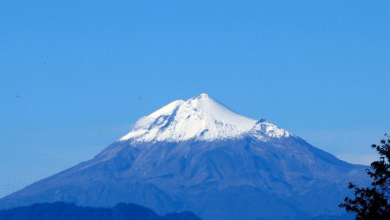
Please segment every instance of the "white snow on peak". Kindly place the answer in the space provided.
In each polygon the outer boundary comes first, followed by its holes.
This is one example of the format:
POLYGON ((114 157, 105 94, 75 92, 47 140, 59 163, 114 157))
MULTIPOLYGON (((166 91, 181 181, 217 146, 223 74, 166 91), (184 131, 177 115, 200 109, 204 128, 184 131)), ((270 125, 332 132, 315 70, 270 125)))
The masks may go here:
POLYGON ((290 133, 263 119, 259 121, 242 116, 236 113, 204 93, 197 97, 191 98, 187 101, 179 100, 173 102, 154 112, 148 116, 143 117, 136 122, 131 132, 119 139, 119 141, 125 141, 131 139, 135 142, 152 142, 156 141, 177 142, 191 140, 197 140, 210 141, 231 138, 238 138, 244 135, 251 135, 259 139, 264 140, 271 138, 289 137, 290 133))
POLYGON ((264 119, 261 119, 253 126, 249 133, 258 138, 259 139, 265 140, 269 138, 277 138, 288 137, 292 134, 285 130, 281 128, 280 128, 273 124, 269 122, 264 119))

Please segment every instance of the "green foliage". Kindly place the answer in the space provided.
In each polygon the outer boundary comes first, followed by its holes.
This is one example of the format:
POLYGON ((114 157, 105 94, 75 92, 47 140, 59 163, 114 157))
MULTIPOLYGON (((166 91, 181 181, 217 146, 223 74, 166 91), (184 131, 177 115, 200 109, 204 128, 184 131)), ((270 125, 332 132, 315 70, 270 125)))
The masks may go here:
POLYGON ((390 179, 390 140, 389 136, 386 134, 384 135, 388 137, 388 140, 383 139, 380 141, 382 145, 377 145, 373 144, 371 147, 376 149, 381 156, 379 161, 371 162, 371 167, 374 171, 373 173, 370 169, 366 169, 368 174, 374 181, 370 184, 374 187, 370 188, 360 188, 350 182, 348 188, 350 189, 354 188, 356 198, 353 200, 347 197, 344 199, 345 203, 341 203, 339 206, 340 208, 344 207, 349 212, 357 212, 356 219, 357 220, 386 219, 390 219, 390 207, 389 203, 390 193, 389 185, 390 179), (387 161, 384 159, 387 158, 387 161))

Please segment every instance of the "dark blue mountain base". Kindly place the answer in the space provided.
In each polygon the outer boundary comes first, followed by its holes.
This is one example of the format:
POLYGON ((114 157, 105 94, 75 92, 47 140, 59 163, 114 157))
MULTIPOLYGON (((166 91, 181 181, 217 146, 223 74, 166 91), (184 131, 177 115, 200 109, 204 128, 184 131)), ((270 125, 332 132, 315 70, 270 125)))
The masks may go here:
POLYGON ((322 215, 314 217, 307 219, 308 220, 355 220, 356 218, 356 213, 346 213, 342 215, 322 215))
POLYGON ((133 204, 118 203, 114 208, 100 208, 84 207, 78 206, 73 203, 56 202, 52 203, 40 203, 22 207, 18 207, 6 210, 0 210, 0 220, 74 220, 140 220, 202 220, 191 212, 187 212, 177 213, 175 212, 167 214, 163 217, 160 216, 148 208, 133 204))
POLYGON ((210 142, 192 141, 174 143, 164 142, 136 144, 121 141, 113 143, 92 159, 52 176, 39 181, 19 191, 0 199, 0 209, 31 205, 30 204, 60 201, 71 202, 81 206, 98 207, 112 207, 121 202, 138 204, 150 208, 161 216, 170 212, 190 211, 205 220, 213 220, 220 219, 227 220, 264 218, 265 219, 292 219, 301 220, 320 215, 342 215, 346 211, 337 207, 346 196, 353 197, 353 191, 348 188, 348 181, 367 187, 370 183, 365 171, 367 166, 349 164, 336 158, 332 155, 312 146, 298 137, 290 137, 281 139, 272 139, 266 142, 248 138, 210 142))

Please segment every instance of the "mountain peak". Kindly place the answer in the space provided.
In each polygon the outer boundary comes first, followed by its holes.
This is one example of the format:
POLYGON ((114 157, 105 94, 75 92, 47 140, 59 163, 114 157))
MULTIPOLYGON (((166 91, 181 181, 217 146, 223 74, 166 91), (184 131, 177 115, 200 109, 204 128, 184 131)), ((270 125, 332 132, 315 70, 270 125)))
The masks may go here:
POLYGON ((208 94, 204 93, 203 93, 198 96, 199 100, 201 98, 209 98, 208 94))
POLYGON ((203 93, 196 97, 191 98, 186 101, 180 100, 174 101, 149 115, 141 118, 137 122, 134 126, 132 131, 120 139, 120 141, 132 140, 136 142, 149 142, 160 141, 175 142, 191 140, 195 139, 199 140, 210 141, 218 139, 235 138, 250 134, 263 140, 270 137, 277 138, 290 136, 288 132, 262 119, 259 121, 242 116, 206 94, 207 93, 203 93), (263 123, 260 125, 257 123, 263 123))

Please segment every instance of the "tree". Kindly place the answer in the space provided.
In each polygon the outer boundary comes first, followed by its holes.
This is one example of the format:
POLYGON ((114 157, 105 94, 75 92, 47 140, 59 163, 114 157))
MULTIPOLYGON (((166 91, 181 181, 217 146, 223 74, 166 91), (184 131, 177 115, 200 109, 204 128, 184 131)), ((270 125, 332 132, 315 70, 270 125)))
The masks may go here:
POLYGON ((366 169, 366 171, 370 177, 374 179, 371 185, 374 187, 370 188, 360 188, 350 182, 348 188, 350 189, 354 188, 356 198, 353 200, 347 197, 344 199, 345 203, 341 203, 339 206, 340 208, 345 207, 346 211, 351 212, 357 212, 356 219, 357 220, 386 219, 390 219, 390 206, 389 202, 390 194, 390 163, 389 165, 390 157, 390 140, 389 135, 385 134, 388 138, 388 140, 383 139, 380 141, 382 146, 373 144, 371 147, 376 149, 381 156, 379 161, 371 162, 371 167, 374 172, 371 172, 370 169, 366 169), (385 159, 386 156, 387 162, 385 159))

